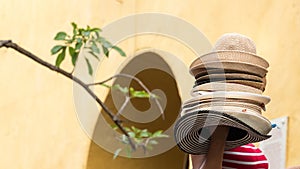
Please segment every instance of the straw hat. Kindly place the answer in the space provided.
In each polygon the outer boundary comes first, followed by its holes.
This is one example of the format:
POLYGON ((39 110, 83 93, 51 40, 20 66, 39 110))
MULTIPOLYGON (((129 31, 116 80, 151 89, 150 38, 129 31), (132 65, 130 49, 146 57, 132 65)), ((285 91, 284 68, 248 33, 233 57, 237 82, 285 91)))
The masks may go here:
POLYGON ((259 89, 260 91, 264 91, 266 86, 266 76, 263 78, 259 77, 259 76, 247 74, 239 73, 230 73, 220 74, 216 73, 218 74, 201 75, 203 76, 194 77, 196 78, 196 85, 199 85, 212 82, 220 82, 235 83, 253 87, 259 89))
POLYGON ((226 70, 232 72, 237 72, 251 74, 263 77, 266 75, 267 71, 265 68, 258 65, 255 65, 247 62, 231 61, 221 61, 223 62, 217 61, 213 61, 211 62, 207 62, 200 64, 190 68, 190 73, 195 76, 196 76, 199 74, 203 74, 210 71, 213 72, 214 70, 217 71, 221 72, 223 69, 223 72, 226 72, 226 70))
POLYGON ((226 79, 210 79, 208 80, 198 80, 195 82, 195 86, 200 85, 207 83, 214 82, 231 83, 233 83, 249 86, 253 87, 260 90, 264 91, 265 87, 265 84, 262 82, 253 81, 249 80, 241 79, 228 80, 226 79))
MULTIPOLYGON (((225 150, 227 150, 243 145, 250 143, 257 142, 264 140, 270 137, 269 135, 262 134, 250 126, 248 117, 241 120, 225 112, 209 110, 196 110, 185 114, 177 121, 175 125, 174 130, 175 139, 179 148, 183 151, 190 154, 206 154, 208 150, 210 139, 210 133, 205 128, 220 125, 225 126, 229 126, 230 130, 225 143, 225 150)), ((245 114, 242 112, 238 114, 245 114)))
POLYGON ((207 83, 200 85, 195 86, 192 90, 191 93, 193 93, 197 91, 209 91, 207 92, 214 91, 235 91, 248 92, 258 94, 262 94, 262 91, 258 89, 248 86, 239 84, 231 83, 230 83, 212 82, 211 83, 207 83))
POLYGON ((182 106, 181 116, 176 122, 174 130, 175 139, 179 147, 185 152, 192 154, 203 154, 207 153, 211 132, 208 128, 215 127, 219 125, 231 127, 225 145, 225 150, 250 143, 262 141, 270 137, 268 134, 272 127, 270 121, 261 115, 261 109, 265 110, 265 105, 270 102, 270 98, 261 94, 265 87, 267 70, 269 66, 268 62, 256 54, 256 49, 255 45, 251 39, 243 35, 232 33, 223 35, 216 43, 212 52, 201 56, 194 61, 190 67, 190 73, 197 79, 196 84, 192 90, 192 94, 194 97, 186 101, 182 106))
POLYGON ((250 100, 263 104, 268 104, 270 101, 270 97, 252 93, 244 92, 237 92, 231 91, 233 92, 226 91, 228 92, 222 91, 218 91, 216 92, 210 92, 205 94, 199 95, 190 99, 186 101, 186 103, 195 102, 200 100, 215 99, 224 99, 224 101, 227 99, 245 99, 250 100))
POLYGON ((270 132, 271 128, 271 124, 270 121, 261 115, 261 111, 250 108, 240 107, 240 106, 236 104, 230 105, 218 105, 210 104, 212 105, 204 106, 196 106, 190 109, 186 109, 182 111, 182 114, 188 114, 192 112, 204 110, 216 111, 221 112, 234 117, 242 121, 246 122, 247 126, 248 125, 255 130, 264 135, 266 135, 270 132))
MULTIPOLYGON (((245 99, 225 99, 219 98, 215 99, 215 98, 212 99, 196 100, 192 102, 184 102, 182 106, 182 110, 181 115, 185 114, 184 113, 184 110, 199 106, 203 104, 208 104, 212 106, 215 105, 215 102, 223 102, 225 106, 228 103, 241 103, 246 105, 249 104, 257 106, 262 110, 266 111, 265 104, 256 101, 245 99)), ((236 106, 238 106, 237 104, 236 106)))
POLYGON ((190 68, 191 68, 204 63, 216 61, 221 62, 233 61, 234 62, 240 62, 249 63, 253 65, 257 65, 265 69, 267 69, 269 66, 268 62, 264 59, 256 54, 256 46, 254 42, 248 37, 240 34, 234 33, 227 33, 220 37, 217 41, 212 51, 212 52, 205 54, 194 60, 190 66, 190 68))
POLYGON ((241 72, 258 75, 258 76, 263 77, 266 75, 269 65, 267 61, 261 57, 256 54, 256 47, 254 42, 249 38, 243 35, 235 33, 229 33, 225 34, 218 39, 213 49, 210 53, 202 55, 192 62, 190 69, 190 73, 195 76, 199 74, 211 73, 212 70, 221 72, 231 71, 235 72, 236 71, 241 72))
POLYGON ((244 80, 248 80, 260 82, 263 82, 263 78, 261 78, 261 77, 249 74, 239 73, 228 73, 224 74, 212 74, 200 76, 196 78, 197 81, 206 80, 216 79, 231 80, 241 79, 244 80))
POLYGON ((264 108, 260 105, 257 105, 253 103, 242 102, 234 101, 235 100, 230 101, 226 100, 226 102, 222 101, 218 100, 220 101, 216 101, 210 102, 212 101, 207 102, 203 102, 200 104, 183 104, 182 109, 182 114, 186 114, 187 111, 199 108, 208 108, 214 106, 233 106, 241 108, 245 111, 248 109, 255 111, 261 114, 261 110, 264 108))

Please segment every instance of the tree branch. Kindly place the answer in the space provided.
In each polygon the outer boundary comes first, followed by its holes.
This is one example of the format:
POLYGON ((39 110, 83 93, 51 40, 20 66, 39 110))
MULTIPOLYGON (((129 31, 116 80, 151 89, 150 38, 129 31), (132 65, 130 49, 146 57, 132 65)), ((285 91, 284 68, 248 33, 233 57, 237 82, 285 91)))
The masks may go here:
POLYGON ((28 57, 34 61, 50 69, 51 70, 63 75, 64 76, 72 80, 84 88, 97 103, 102 107, 104 111, 116 125, 121 131, 124 135, 126 135, 131 146, 132 150, 135 150, 135 146, 130 137, 123 127, 122 127, 121 123, 119 119, 114 119, 114 115, 108 108, 100 99, 100 98, 96 96, 96 94, 88 87, 90 86, 86 84, 82 81, 76 77, 62 69, 51 64, 41 59, 35 55, 25 49, 14 43, 10 40, 0 40, 0 48, 2 47, 11 48, 28 57))
POLYGON ((123 111, 130 100, 131 98, 129 96, 125 96, 125 100, 121 107, 115 116, 114 120, 115 119, 118 119, 119 115, 122 114, 123 111))
MULTIPOLYGON (((100 85, 101 85, 115 78, 122 77, 129 78, 135 80, 146 92, 150 94, 150 98, 153 98, 152 95, 152 93, 150 91, 142 81, 134 76, 128 74, 124 74, 120 73, 121 74, 117 74, 103 81, 95 83, 87 84, 87 86, 100 85)), ((164 112, 161 105, 160 104, 156 98, 155 97, 154 100, 157 105, 159 109, 163 119, 165 118, 164 116, 164 112)))
POLYGON ((5 45, 12 42, 10 41, 12 40, 1 40, 0 43, 0 48, 5 45))

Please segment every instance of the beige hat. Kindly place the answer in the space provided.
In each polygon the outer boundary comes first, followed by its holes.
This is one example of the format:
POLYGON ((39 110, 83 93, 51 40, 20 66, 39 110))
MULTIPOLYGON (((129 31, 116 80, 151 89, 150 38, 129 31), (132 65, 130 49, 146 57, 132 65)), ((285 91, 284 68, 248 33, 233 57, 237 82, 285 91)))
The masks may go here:
POLYGON ((199 101, 197 100, 214 99, 218 99, 216 98, 225 99, 245 99, 250 100, 264 104, 266 104, 270 102, 270 97, 261 95, 260 94, 256 94, 247 92, 232 92, 218 91, 216 92, 212 92, 202 95, 197 96, 190 99, 186 101, 187 103, 192 102, 199 101))
POLYGON ((210 141, 210 133, 205 129, 208 127, 212 127, 220 125, 225 126, 229 126, 230 128, 225 145, 225 150, 227 150, 243 145, 250 143, 258 142, 269 138, 271 136, 263 134, 256 130, 257 129, 266 133, 271 129, 271 125, 268 120, 254 114, 255 113, 250 114, 242 112, 228 111, 227 110, 223 111, 219 110, 218 111, 203 109, 205 110, 197 109, 185 114, 180 117, 176 122, 174 128, 174 132, 175 140, 178 146, 181 150, 190 154, 205 154, 207 153, 210 141), (250 125, 257 126, 256 129, 251 127, 250 125))
POLYGON ((227 99, 224 103, 224 101, 215 101, 203 102, 200 104, 195 104, 188 106, 190 105, 183 104, 182 109, 182 114, 186 114, 187 111, 199 108, 204 108, 216 106, 233 106, 245 109, 245 110, 249 109, 257 112, 261 114, 262 107, 252 103, 243 102, 233 101, 227 101, 227 99))
POLYGON ((210 106, 204 107, 195 106, 194 108, 186 110, 183 110, 182 115, 197 111, 204 110, 210 110, 225 113, 238 119, 245 122, 251 127, 260 133, 264 135, 268 134, 272 128, 271 125, 270 121, 261 115, 261 112, 256 110, 237 106, 238 105, 230 106, 226 105, 222 105, 216 106, 218 105, 211 104, 210 106))
POLYGON ((258 89, 254 88, 250 86, 238 84, 232 83, 227 83, 215 82, 211 82, 209 83, 205 83, 201 85, 198 85, 193 88, 191 92, 202 91, 209 91, 207 92, 214 91, 235 91, 248 92, 258 94, 262 94, 262 91, 258 89))
POLYGON ((240 103, 244 104, 245 102, 245 105, 249 104, 258 106, 261 109, 265 111, 265 104, 262 103, 257 101, 246 99, 238 99, 220 98, 212 98, 212 99, 194 100, 190 102, 184 102, 182 105, 182 109, 189 109, 191 107, 200 106, 198 105, 207 104, 213 105, 217 102, 223 102, 225 106, 228 103, 240 103))
POLYGON ((260 90, 264 91, 265 87, 265 86, 263 82, 259 82, 248 80, 232 80, 222 79, 224 80, 220 79, 209 79, 211 80, 202 81, 198 81, 198 79, 195 83, 195 85, 199 85, 212 82, 216 82, 229 83, 233 83, 249 86, 256 88, 260 90))
POLYGON ((190 68, 190 72, 193 76, 197 76, 199 74, 205 74, 206 72, 211 73, 215 71, 221 72, 223 69, 223 72, 229 72, 227 71, 240 73, 253 74, 262 77, 264 77, 268 71, 263 67, 257 65, 251 64, 247 62, 231 61, 221 61, 223 62, 217 61, 212 61, 210 62, 205 62, 203 63, 190 68))
POLYGON ((197 77, 195 77, 197 81, 207 80, 214 79, 234 80, 236 79, 243 80, 241 79, 255 81, 259 82, 263 82, 263 78, 262 78, 258 76, 249 74, 241 73, 226 73, 224 74, 213 74, 205 75, 197 77))
POLYGON ((265 69, 267 69, 269 66, 268 62, 264 59, 256 54, 256 46, 254 42, 248 37, 240 34, 234 33, 227 33, 220 37, 217 41, 212 51, 212 52, 203 55, 197 58, 197 59, 193 61, 190 67, 191 68, 204 63, 217 61, 220 62, 226 62, 230 61, 247 63, 254 65, 257 65, 265 69))

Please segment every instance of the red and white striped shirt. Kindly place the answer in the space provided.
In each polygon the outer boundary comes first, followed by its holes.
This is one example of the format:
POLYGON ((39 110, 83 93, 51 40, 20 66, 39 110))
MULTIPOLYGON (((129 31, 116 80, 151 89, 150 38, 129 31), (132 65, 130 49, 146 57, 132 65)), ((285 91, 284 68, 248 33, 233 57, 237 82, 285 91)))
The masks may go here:
MULTIPOLYGON (((256 147, 252 144, 247 144, 230 150, 224 151, 223 157, 222 168, 223 169, 268 169, 268 163, 267 159, 260 149, 256 147)), ((206 155, 197 155, 199 156, 195 158, 201 158, 203 161, 199 169, 203 169, 204 166, 206 161, 205 156, 206 155)))
POLYGON ((267 159, 260 149, 256 147, 252 144, 248 144, 230 150, 224 151, 222 168, 225 169, 268 169, 268 163, 267 159))

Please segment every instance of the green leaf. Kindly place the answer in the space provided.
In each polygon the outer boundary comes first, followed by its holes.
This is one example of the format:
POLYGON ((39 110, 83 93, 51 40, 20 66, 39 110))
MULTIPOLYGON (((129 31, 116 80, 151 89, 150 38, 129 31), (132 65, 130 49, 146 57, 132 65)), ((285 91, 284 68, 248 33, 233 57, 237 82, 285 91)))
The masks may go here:
POLYGON ((90 31, 88 30, 83 30, 83 35, 87 37, 89 37, 90 33, 90 31))
POLYGON ((169 136, 170 135, 162 134, 157 137, 159 138, 168 138, 169 136))
POLYGON ((71 57, 75 56, 75 49, 73 47, 69 47, 69 53, 71 56, 71 57))
POLYGON ((131 87, 129 88, 130 94, 134 92, 135 91, 133 87, 131 87))
POLYGON ((78 30, 79 34, 83 36, 83 33, 84 29, 83 28, 79 28, 78 30))
POLYGON ((113 46, 111 43, 104 38, 102 37, 100 37, 96 40, 102 44, 102 46, 103 46, 107 48, 112 48, 113 46))
POLYGON ((103 46, 107 48, 112 48, 114 46, 108 41, 104 40, 102 43, 103 46))
POLYGON ((119 154, 122 150, 120 147, 119 149, 117 149, 114 153, 113 159, 116 159, 119 154))
POLYGON ((152 137, 157 137, 162 134, 163 130, 159 130, 157 131, 154 133, 153 133, 152 137))
POLYGON ((74 42, 74 38, 70 39, 66 39, 66 44, 72 44, 74 42))
POLYGON ((126 55, 124 51, 120 48, 116 46, 112 46, 112 49, 116 50, 120 55, 125 57, 126 55))
POLYGON ((139 129, 133 126, 131 126, 131 128, 133 131, 134 132, 137 134, 141 132, 141 129, 139 129))
POLYGON ((143 131, 142 129, 139 135, 140 138, 144 137, 148 137, 151 136, 151 133, 147 131, 149 130, 145 129, 143 131))
POLYGON ((81 38, 79 42, 77 38, 77 43, 75 45, 75 50, 80 50, 83 44, 81 40, 81 38))
POLYGON ((129 137, 134 138, 135 137, 135 133, 133 132, 128 132, 129 137))
POLYGON ((77 43, 82 43, 82 38, 80 37, 76 39, 77 43))
POLYGON ((99 36, 97 40, 98 42, 103 43, 107 40, 103 37, 101 37, 99 36))
POLYGON ((104 83, 100 85, 107 88, 109 88, 113 87, 104 83))
POLYGON ((138 144, 142 144, 144 140, 143 138, 133 138, 134 142, 136 142, 138 144))
POLYGON ((159 130, 157 131, 150 137, 155 138, 168 138, 169 136, 165 134, 162 134, 163 130, 159 130))
POLYGON ((115 124, 112 124, 111 126, 113 130, 117 130, 118 128, 119 127, 115 124))
POLYGON ((74 67, 75 66, 78 56, 79 53, 75 51, 76 50, 72 47, 69 47, 69 53, 72 59, 72 63, 74 67))
POLYGON ((62 49, 65 47, 61 45, 58 45, 54 46, 51 50, 51 54, 53 55, 57 53, 62 49))
POLYGON ((155 140, 151 140, 150 139, 149 144, 153 145, 157 145, 159 143, 155 140))
POLYGON ((150 96, 150 94, 144 91, 136 91, 132 88, 130 88, 130 93, 132 97, 137 98, 149 98, 150 96))
POLYGON ((93 69, 91 65, 89 60, 86 58, 85 58, 88 68, 89 75, 92 75, 93 73, 93 69))
POLYGON ((71 24, 73 28, 73 29, 77 29, 77 24, 73 22, 71 24))
POLYGON ((96 37, 97 39, 95 40, 100 41, 99 39, 101 38, 99 32, 97 31, 95 31, 96 37))
POLYGON ((94 41, 92 41, 92 43, 91 48, 92 52, 99 54, 100 54, 100 50, 94 41))
POLYGON ((132 130, 128 127, 123 127, 125 131, 130 132, 132 130))
POLYGON ((93 28, 91 29, 90 30, 90 31, 95 32, 99 32, 103 31, 99 28, 93 28))
POLYGON ((77 34, 77 24, 73 22, 70 24, 72 24, 73 30, 73 37, 74 39, 77 34))
POLYGON ((102 48, 105 55, 107 58, 109 55, 109 51, 107 47, 106 49, 106 47, 102 45, 102 48))
POLYGON ((65 40, 65 39, 67 35, 65 32, 58 32, 55 37, 54 39, 57 40, 65 40))
POLYGON ((65 58, 65 49, 67 48, 63 48, 63 49, 59 55, 58 56, 56 60, 55 66, 56 65, 58 68, 62 62, 65 58))
POLYGON ((74 67, 77 61, 79 52, 78 54, 76 51, 75 57, 72 57, 72 64, 74 67))
POLYGON ((115 89, 120 91, 125 94, 128 93, 128 88, 126 87, 122 87, 118 84, 117 84, 115 85, 114 85, 112 89, 115 89))
POLYGON ((89 53, 93 56, 98 60, 100 60, 98 56, 94 53, 91 51, 87 52, 89 53))

